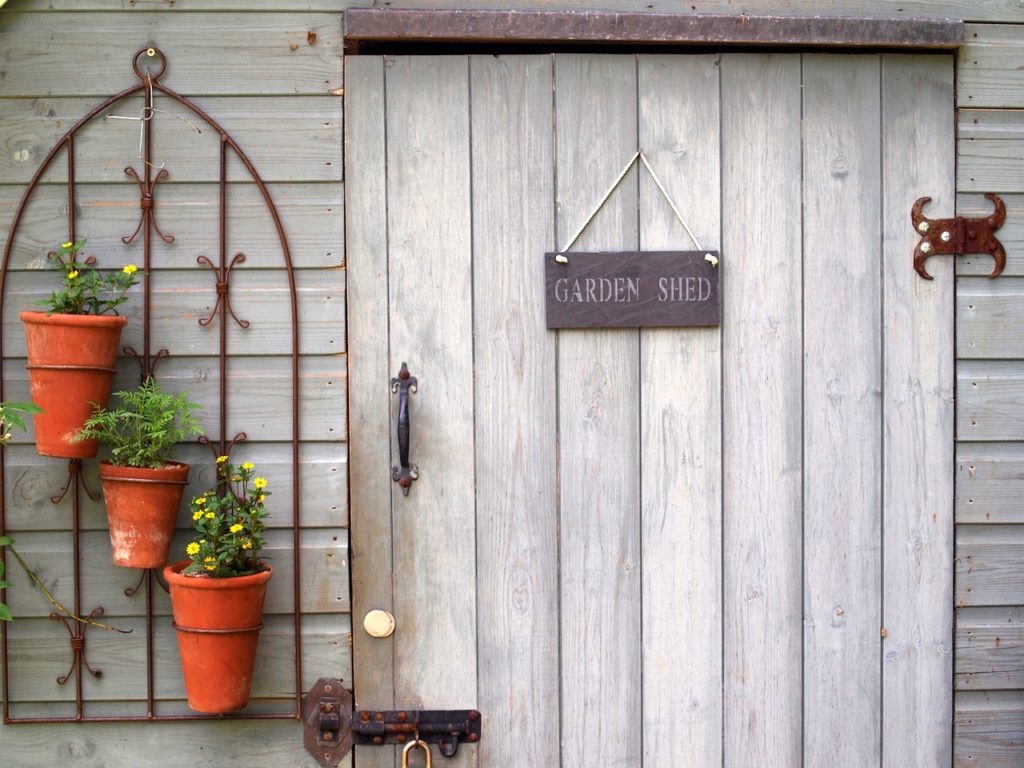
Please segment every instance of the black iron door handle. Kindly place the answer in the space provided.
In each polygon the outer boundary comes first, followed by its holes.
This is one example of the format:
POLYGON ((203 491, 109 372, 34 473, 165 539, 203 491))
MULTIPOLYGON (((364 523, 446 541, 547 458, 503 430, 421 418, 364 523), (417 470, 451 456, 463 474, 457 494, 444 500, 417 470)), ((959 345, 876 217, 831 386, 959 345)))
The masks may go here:
POLYGON ((392 466, 392 479, 400 485, 404 495, 408 495, 412 482, 418 478, 418 467, 409 463, 409 454, 411 427, 409 412, 409 391, 416 392, 418 385, 416 377, 411 376, 404 361, 397 377, 391 379, 391 391, 399 394, 397 433, 399 448, 399 454, 400 466, 392 466))

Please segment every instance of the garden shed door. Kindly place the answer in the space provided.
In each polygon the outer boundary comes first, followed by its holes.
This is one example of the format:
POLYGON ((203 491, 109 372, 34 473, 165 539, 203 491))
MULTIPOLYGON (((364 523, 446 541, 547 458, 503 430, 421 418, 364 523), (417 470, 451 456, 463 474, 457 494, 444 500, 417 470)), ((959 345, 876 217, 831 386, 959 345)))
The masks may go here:
MULTIPOLYGON (((929 259, 933 283, 914 274, 911 204, 928 194, 930 216, 951 215, 954 203, 953 62, 949 55, 726 54, 348 57, 345 92, 355 690, 358 708, 477 708, 483 712, 483 739, 448 762, 435 751, 435 765, 548 768, 585 766, 949 766, 952 758, 953 331, 954 281, 950 258, 929 259), (572 236, 636 149, 642 149, 704 248, 720 251, 721 325, 715 328, 551 331, 545 325, 543 256, 572 236), (396 396, 389 387, 404 361, 419 385, 410 399, 411 455, 420 472, 407 497, 389 475, 397 462, 396 396), (364 633, 361 617, 373 608, 392 612, 398 628, 385 640, 364 633)), ((583 235, 575 250, 690 250, 692 244, 648 174, 635 167, 583 235)), ((364 747, 355 755, 359 767, 395 765, 392 747, 364 747)))

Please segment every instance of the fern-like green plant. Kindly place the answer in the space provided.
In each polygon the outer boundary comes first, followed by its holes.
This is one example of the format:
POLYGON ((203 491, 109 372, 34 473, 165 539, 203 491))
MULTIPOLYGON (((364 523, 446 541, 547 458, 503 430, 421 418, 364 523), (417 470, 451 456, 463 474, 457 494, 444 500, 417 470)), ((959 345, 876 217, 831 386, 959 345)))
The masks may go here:
POLYGON ((191 413, 201 407, 197 404, 189 402, 187 392, 173 395, 162 392, 154 379, 150 376, 135 390, 115 392, 114 397, 121 401, 121 406, 113 409, 94 408, 94 414, 87 420, 77 439, 97 439, 111 448, 112 461, 114 465, 142 468, 160 468, 167 463, 174 447, 177 443, 201 433, 198 421, 191 413))

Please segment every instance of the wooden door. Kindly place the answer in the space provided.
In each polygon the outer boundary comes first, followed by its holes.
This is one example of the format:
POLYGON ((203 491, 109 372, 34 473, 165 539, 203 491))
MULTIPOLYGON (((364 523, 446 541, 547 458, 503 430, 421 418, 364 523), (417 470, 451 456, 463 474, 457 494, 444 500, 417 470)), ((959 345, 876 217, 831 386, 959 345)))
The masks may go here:
MULTIPOLYGON (((479 708, 484 716, 484 739, 443 766, 503 766, 947 766, 951 725, 954 284, 950 260, 930 259, 931 283, 913 273, 910 206, 926 194, 936 214, 954 207, 952 59, 948 56, 780 54, 350 57, 346 63, 346 183, 355 688, 359 708, 479 708), (722 319, 720 328, 550 331, 545 328, 542 259, 578 227, 636 149, 642 148, 705 248, 721 250, 722 319), (390 381, 404 361, 420 384, 411 398, 412 458, 420 474, 407 497, 389 477, 397 457, 390 381), (378 607, 394 613, 398 630, 386 640, 362 631, 362 615, 378 607)), ((578 242, 578 250, 688 249, 692 246, 648 175, 633 170, 578 242)), ((358 751, 359 767, 395 764, 390 747, 358 751)))

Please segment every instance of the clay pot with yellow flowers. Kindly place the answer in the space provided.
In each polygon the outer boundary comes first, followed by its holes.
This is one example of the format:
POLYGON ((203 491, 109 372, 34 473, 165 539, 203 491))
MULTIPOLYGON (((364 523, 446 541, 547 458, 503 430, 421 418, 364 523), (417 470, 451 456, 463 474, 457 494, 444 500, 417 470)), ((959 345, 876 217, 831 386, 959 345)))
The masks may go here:
POLYGON ((115 272, 103 273, 93 267, 93 257, 79 261, 78 256, 85 239, 64 243, 58 252, 49 254, 50 260, 63 277, 63 286, 38 304, 49 307, 46 311, 22 312, 20 316, 25 328, 31 401, 42 410, 33 418, 37 451, 42 455, 69 458, 88 458, 96 455, 99 444, 94 440, 77 440, 78 435, 95 404, 105 408, 111 390, 121 333, 127 321, 117 314, 117 307, 125 301, 128 289, 137 282, 137 267, 129 265, 115 272))
POLYGON ((273 570, 260 559, 266 499, 269 494, 265 478, 255 476, 255 465, 246 462, 236 469, 225 456, 218 457, 218 488, 195 497, 190 504, 195 535, 186 548, 188 559, 167 566, 163 572, 169 588, 188 703, 193 710, 204 713, 226 713, 243 709, 249 700, 265 594, 273 570))

